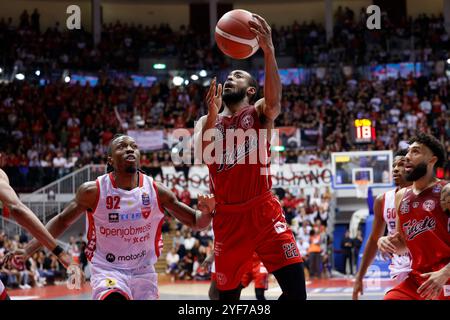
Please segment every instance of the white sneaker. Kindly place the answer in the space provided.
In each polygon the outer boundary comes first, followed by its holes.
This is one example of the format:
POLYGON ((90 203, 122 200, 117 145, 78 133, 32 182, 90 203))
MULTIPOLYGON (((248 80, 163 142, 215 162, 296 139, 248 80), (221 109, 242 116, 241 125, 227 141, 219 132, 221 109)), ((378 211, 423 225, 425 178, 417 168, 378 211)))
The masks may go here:
POLYGON ((26 289, 25 285, 19 285, 19 288, 23 290, 26 289))
POLYGON ((26 284, 23 286, 27 289, 31 289, 32 287, 30 285, 26 284))

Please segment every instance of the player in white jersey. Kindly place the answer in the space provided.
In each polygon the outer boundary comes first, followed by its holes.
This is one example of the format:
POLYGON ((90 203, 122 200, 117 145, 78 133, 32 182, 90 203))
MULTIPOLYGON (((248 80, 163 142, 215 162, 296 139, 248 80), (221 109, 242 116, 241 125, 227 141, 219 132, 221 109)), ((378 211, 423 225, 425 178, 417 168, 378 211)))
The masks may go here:
MULTIPOLYGON (((91 268, 91 282, 93 299, 126 299, 145 300, 158 298, 157 277, 154 267, 160 253, 162 242, 161 231, 164 215, 164 209, 168 210, 174 217, 195 230, 207 228, 212 219, 213 203, 207 196, 199 195, 199 210, 194 210, 179 201, 170 190, 139 170, 140 152, 134 139, 125 135, 120 135, 113 138, 108 151, 108 173, 80 186, 75 197, 65 209, 48 223, 47 228, 53 235, 59 236, 86 211, 87 217, 87 229, 88 242, 86 252, 91 268)), ((39 248, 39 244, 33 241, 25 248, 28 256, 39 248)))
MULTIPOLYGON (((11 215, 20 225, 26 229, 44 245, 48 249, 54 253, 65 267, 68 267, 71 262, 71 257, 58 246, 56 241, 37 217, 31 210, 22 203, 10 185, 8 177, 4 171, 0 169, 0 201, 3 205, 3 210, 9 210, 11 215)), ((0 280, 0 300, 5 300, 9 299, 4 286, 0 280)), ((10 259, 14 258, 13 252, 5 256, 3 260, 0 261, 0 266, 5 263, 10 259)), ((15 261, 18 263, 23 263, 23 261, 15 261)))
MULTIPOLYGON (((389 234, 396 232, 396 226, 395 193, 399 190, 412 184, 406 181, 405 167, 404 167, 407 150, 400 150, 394 155, 393 168, 393 179, 396 186, 396 189, 387 192, 377 197, 374 203, 374 219, 371 233, 366 245, 361 262, 359 270, 356 276, 353 291, 353 300, 359 299, 359 294, 363 294, 363 280, 368 268, 372 263, 377 253, 378 247, 377 243, 384 234, 387 226, 389 234)), ((410 266, 411 262, 408 255, 400 256, 394 255, 389 266, 391 278, 401 281, 406 277, 411 270, 410 266)))

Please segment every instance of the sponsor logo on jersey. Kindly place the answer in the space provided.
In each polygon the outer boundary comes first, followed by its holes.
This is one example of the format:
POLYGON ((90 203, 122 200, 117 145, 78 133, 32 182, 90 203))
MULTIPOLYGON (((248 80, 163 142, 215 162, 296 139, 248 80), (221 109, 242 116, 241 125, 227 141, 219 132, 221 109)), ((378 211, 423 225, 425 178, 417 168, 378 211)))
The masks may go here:
POLYGON ((400 212, 401 214, 405 214, 409 212, 410 207, 409 204, 410 200, 403 200, 400 207, 400 212))
POLYGON ((245 129, 245 130, 250 128, 253 127, 254 121, 253 117, 251 115, 247 114, 242 119, 240 124, 243 129, 245 129))
POLYGON ((436 226, 436 222, 435 218, 430 216, 427 216, 423 219, 418 221, 415 219, 409 221, 403 224, 403 229, 406 235, 406 239, 409 241, 412 240, 419 235, 427 231, 429 231, 434 230, 436 226))
POLYGON ((432 192, 435 193, 440 193, 442 189, 442 186, 440 185, 436 185, 435 187, 434 185, 432 192))
POLYGON ((218 272, 216 272, 216 279, 218 284, 221 285, 225 285, 227 282, 227 276, 226 278, 225 274, 218 272))
POLYGON ((147 253, 145 250, 143 250, 139 253, 135 254, 131 254, 124 256, 120 256, 118 257, 118 261, 130 261, 139 259, 144 257, 147 253))
POLYGON ((142 218, 142 214, 141 212, 138 212, 134 213, 109 213, 108 218, 109 216, 109 222, 112 223, 117 223, 120 221, 136 221, 142 218))
POLYGON ((149 194, 148 194, 144 192, 143 191, 141 198, 142 196, 142 202, 143 206, 149 206, 150 204, 150 199, 149 194))
POLYGON ((124 228, 110 228, 101 226, 100 229, 100 234, 104 236, 105 238, 112 237, 118 237, 123 238, 126 236, 131 236, 149 232, 151 229, 152 225, 153 224, 149 223, 147 224, 142 226, 136 227, 131 226, 124 228))
POLYGON ((428 200, 424 202, 422 208, 426 211, 430 212, 434 210, 435 206, 435 201, 433 200, 428 200))
POLYGON ((417 208, 419 207, 420 203, 418 202, 413 202, 412 207, 416 209, 417 208))
POLYGON ((115 255, 111 253, 108 253, 106 256, 106 260, 111 263, 113 263, 116 259, 115 255))
POLYGON ((105 286, 108 288, 112 288, 116 286, 117 282, 115 279, 110 278, 106 278, 105 281, 105 286))
POLYGON ((287 226, 286 223, 284 223, 280 221, 279 221, 275 223, 274 226, 276 233, 279 234, 285 232, 287 230, 287 226))
POLYGON ((147 208, 143 208, 141 209, 142 215, 145 218, 143 219, 147 219, 150 215, 151 213, 151 209, 147 208))
POLYGON ((108 214, 109 222, 110 223, 118 223, 119 221, 119 213, 110 213, 108 214))

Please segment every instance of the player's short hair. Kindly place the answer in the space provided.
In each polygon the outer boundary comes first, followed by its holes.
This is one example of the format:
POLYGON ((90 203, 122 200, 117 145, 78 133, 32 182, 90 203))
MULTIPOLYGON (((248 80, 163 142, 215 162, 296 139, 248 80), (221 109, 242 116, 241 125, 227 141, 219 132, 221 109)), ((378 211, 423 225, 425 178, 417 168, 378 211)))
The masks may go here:
POLYGON ((435 168, 439 167, 443 167, 446 161, 446 152, 443 145, 442 144, 437 138, 432 135, 421 132, 419 132, 413 137, 408 141, 410 145, 415 142, 422 144, 426 146, 432 151, 433 155, 437 157, 437 161, 435 165, 435 168))
POLYGON ((256 90, 255 94, 249 98, 249 103, 252 104, 256 102, 257 101, 259 88, 258 83, 256 79, 255 80, 251 74, 249 80, 248 78, 248 83, 250 87, 254 87, 256 90))
POLYGON ((406 156, 406 155, 408 151, 407 149, 401 149, 397 151, 396 152, 394 155, 394 157, 402 157, 406 156))

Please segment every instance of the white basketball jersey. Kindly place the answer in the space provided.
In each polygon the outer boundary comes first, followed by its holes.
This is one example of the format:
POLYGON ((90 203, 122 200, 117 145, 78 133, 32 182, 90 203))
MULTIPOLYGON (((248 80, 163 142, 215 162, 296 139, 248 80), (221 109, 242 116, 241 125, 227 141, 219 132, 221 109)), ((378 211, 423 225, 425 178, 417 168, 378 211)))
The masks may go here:
POLYGON ((96 181, 99 192, 97 206, 92 213, 87 213, 88 244, 86 250, 86 255, 91 263, 102 267, 127 270, 145 267, 153 267, 159 257, 162 246, 161 230, 164 214, 157 197, 156 188, 152 178, 139 172, 139 186, 129 191, 117 188, 112 174, 106 174, 98 177, 96 181))
MULTIPOLYGON (((395 200, 395 196, 397 189, 395 189, 384 193, 383 219, 385 220, 388 230, 388 234, 392 235, 396 233, 396 215, 395 200)), ((411 259, 409 253, 402 255, 398 255, 394 254, 390 265, 389 266, 391 278, 396 278, 400 281, 404 280, 407 276, 411 270, 411 259)))
POLYGON ((389 191, 384 194, 383 218, 385 221, 388 229, 388 233, 389 235, 393 235, 396 231, 396 216, 395 199, 396 189, 389 191))

